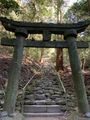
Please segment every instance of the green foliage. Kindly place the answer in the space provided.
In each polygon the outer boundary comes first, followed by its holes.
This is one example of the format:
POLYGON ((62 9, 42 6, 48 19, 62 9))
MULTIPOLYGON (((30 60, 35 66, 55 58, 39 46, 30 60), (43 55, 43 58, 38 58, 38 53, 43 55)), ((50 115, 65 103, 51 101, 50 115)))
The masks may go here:
POLYGON ((30 57, 32 58, 36 58, 34 59, 39 60, 40 59, 40 55, 41 55, 40 49, 36 48, 25 48, 25 54, 30 57))
POLYGON ((22 14, 21 19, 24 21, 31 21, 29 22, 37 21, 35 22, 41 21, 42 22, 47 20, 47 16, 49 20, 50 18, 51 20, 52 6, 52 0, 47 0, 49 1, 45 0, 44 1, 40 0, 35 0, 31 1, 27 0, 28 1, 24 1, 24 3, 21 8, 22 8, 23 12, 22 10, 22 14))
POLYGON ((2 0, 0 1, 1 3, 4 7, 4 8, 8 9, 12 8, 12 9, 16 7, 16 8, 19 7, 17 3, 18 2, 16 2, 13 0, 2 0))
POLYGON ((19 7, 18 3, 14 0, 0 0, 0 13, 3 15, 8 15, 10 11, 11 12, 13 9, 16 13, 17 12, 19 7))
POLYGON ((90 71, 90 59, 89 55, 86 59, 85 68, 89 68, 90 71))
POLYGON ((75 3, 69 8, 64 16, 64 19, 65 17, 67 22, 76 22, 88 19, 90 18, 89 16, 89 12, 88 3, 85 1, 81 1, 83 0, 80 1, 75 3), (67 21, 67 20, 68 20, 69 21, 67 21))

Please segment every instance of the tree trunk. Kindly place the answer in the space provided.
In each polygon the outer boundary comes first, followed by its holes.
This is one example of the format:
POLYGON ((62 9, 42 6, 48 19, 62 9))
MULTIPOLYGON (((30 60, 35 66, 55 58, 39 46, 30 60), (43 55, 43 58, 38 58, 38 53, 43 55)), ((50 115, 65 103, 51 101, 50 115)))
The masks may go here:
POLYGON ((59 69, 59 61, 58 63, 59 57, 59 48, 57 48, 56 51, 56 71, 60 70, 59 69))
MULTIPOLYGON (((59 70, 63 70, 63 48, 58 48, 57 50, 56 63, 56 70, 58 71, 59 70)), ((58 9, 62 7, 61 6, 59 2, 58 4, 57 17, 58 20, 56 21, 62 23, 61 12, 62 11, 58 9)), ((59 40, 61 37, 58 36, 59 40)))
POLYGON ((89 9, 89 16, 90 14, 90 0, 87 0, 88 5, 89 9))
POLYGON ((56 70, 58 71, 59 70, 63 70, 63 49, 61 48, 57 48, 57 52, 56 61, 56 70))
POLYGON ((42 47, 41 49, 41 57, 40 62, 42 65, 43 61, 43 51, 44 51, 42 47))
POLYGON ((63 70, 63 49, 61 47, 59 50, 59 70, 63 70))

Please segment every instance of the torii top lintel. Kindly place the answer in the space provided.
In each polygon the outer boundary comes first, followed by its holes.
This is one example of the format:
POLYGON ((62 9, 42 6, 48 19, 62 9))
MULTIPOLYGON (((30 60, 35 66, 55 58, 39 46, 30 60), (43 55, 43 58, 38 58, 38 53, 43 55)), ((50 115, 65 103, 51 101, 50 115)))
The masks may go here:
POLYGON ((29 32, 27 33, 34 34, 43 34, 43 31, 46 30, 50 32, 52 34, 64 34, 65 31, 69 29, 74 29, 78 32, 77 33, 83 32, 87 27, 90 23, 90 21, 78 22, 79 23, 67 24, 68 23, 64 24, 66 23, 59 24, 61 23, 56 24, 52 23, 33 23, 29 22, 15 21, 8 19, 4 17, 0 17, 0 21, 1 21, 3 26, 4 26, 6 30, 13 32, 15 32, 16 28, 20 27, 24 28, 29 32))

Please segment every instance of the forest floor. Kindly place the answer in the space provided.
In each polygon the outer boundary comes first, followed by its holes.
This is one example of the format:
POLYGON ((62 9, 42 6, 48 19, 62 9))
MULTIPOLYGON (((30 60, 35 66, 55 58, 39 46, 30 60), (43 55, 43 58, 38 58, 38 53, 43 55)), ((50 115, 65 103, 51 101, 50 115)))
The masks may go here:
MULTIPOLYGON (((8 80, 8 76, 11 64, 13 53, 12 55, 12 50, 7 48, 8 49, 7 51, 5 47, 2 48, 0 45, 0 91, 5 91, 6 89, 7 84, 8 80)), ((63 82, 66 89, 67 93, 68 106, 70 111, 69 114, 65 113, 66 114, 66 118, 71 112, 72 111, 78 110, 77 109, 77 107, 75 95, 73 84, 72 75, 70 66, 64 68, 64 71, 59 71, 60 76, 62 81, 63 82)), ((40 67, 40 63, 35 60, 35 59, 28 57, 24 54, 23 58, 22 63, 21 73, 19 83, 19 91, 24 87, 27 82, 31 78, 33 74, 37 73, 38 75, 37 71, 40 67)), ((90 72, 87 68, 86 70, 82 70, 84 78, 84 80, 86 88, 87 95, 89 103, 90 105, 90 72)), ((3 99, 1 94, 0 96, 0 100, 3 99)))

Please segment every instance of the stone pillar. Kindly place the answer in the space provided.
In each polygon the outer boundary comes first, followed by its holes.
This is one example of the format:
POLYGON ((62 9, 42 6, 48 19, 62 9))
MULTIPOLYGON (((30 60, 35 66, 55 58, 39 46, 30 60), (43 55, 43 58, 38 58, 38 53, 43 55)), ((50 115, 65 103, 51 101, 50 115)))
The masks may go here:
POLYGON ((23 28, 17 28, 15 32, 15 34, 17 38, 16 40, 14 52, 11 66, 9 75, 7 88, 6 91, 5 101, 3 111, 7 111, 9 115, 10 114, 11 114, 15 112, 15 106, 17 94, 18 84, 20 74, 21 70, 21 66, 23 53, 23 46, 25 38, 28 36, 27 30, 23 28))
POLYGON ((77 33, 75 29, 68 29, 70 30, 66 30, 64 34, 64 38, 66 39, 68 45, 68 49, 70 61, 72 72, 74 87, 76 95, 78 107, 78 109, 80 113, 84 113, 84 114, 88 112, 89 112, 89 105, 87 99, 86 91, 85 89, 84 80, 80 65, 80 62, 77 49, 77 45, 76 40, 75 38, 77 37, 77 33))

